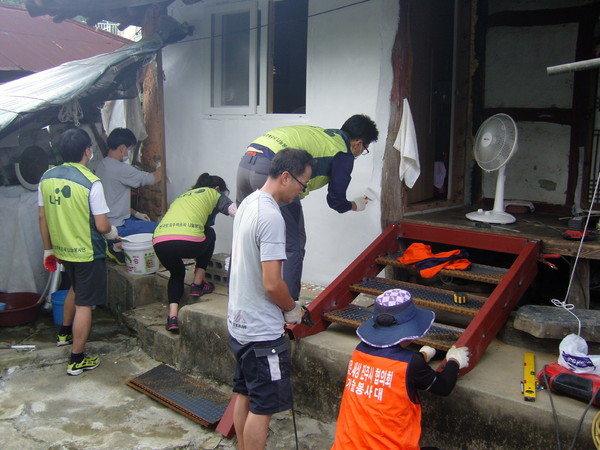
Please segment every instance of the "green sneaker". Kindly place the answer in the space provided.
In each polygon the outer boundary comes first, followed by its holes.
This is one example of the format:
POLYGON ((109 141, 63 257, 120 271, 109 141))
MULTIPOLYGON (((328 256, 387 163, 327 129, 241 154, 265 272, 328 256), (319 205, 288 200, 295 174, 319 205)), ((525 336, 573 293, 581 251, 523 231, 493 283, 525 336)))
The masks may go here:
POLYGON ((114 262, 119 265, 125 265, 125 256, 123 251, 116 251, 113 246, 112 244, 108 243, 107 246, 106 251, 106 255, 108 258, 114 262))
POLYGON ((56 340, 56 344, 58 347, 72 344, 72 334, 57 334, 56 340))
POLYGON ((101 360, 97 357, 86 357, 80 362, 73 362, 68 364, 67 369, 67 374, 75 376, 81 374, 85 370, 94 370, 99 364, 101 360))

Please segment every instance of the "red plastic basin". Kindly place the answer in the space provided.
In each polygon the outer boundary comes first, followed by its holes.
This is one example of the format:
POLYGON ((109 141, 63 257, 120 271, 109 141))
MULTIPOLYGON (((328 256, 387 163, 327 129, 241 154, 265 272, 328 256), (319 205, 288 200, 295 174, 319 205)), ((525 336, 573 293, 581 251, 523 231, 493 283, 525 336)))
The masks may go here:
POLYGON ((40 294, 28 292, 16 292, 12 293, 6 293, 0 294, 0 302, 6 303, 6 309, 0 312, 0 326, 6 327, 9 326, 16 326, 26 324, 37 319, 43 302, 36 304, 40 297, 40 294))

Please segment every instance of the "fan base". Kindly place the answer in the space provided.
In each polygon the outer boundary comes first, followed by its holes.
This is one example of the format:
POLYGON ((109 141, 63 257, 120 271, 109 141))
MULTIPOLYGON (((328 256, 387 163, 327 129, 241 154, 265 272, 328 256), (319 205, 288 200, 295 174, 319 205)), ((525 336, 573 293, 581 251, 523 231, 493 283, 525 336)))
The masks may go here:
POLYGON ((514 223, 516 220, 516 218, 510 214, 506 213, 507 212, 492 210, 486 211, 479 209, 476 211, 465 214, 469 220, 487 223, 500 224, 505 224, 514 223))

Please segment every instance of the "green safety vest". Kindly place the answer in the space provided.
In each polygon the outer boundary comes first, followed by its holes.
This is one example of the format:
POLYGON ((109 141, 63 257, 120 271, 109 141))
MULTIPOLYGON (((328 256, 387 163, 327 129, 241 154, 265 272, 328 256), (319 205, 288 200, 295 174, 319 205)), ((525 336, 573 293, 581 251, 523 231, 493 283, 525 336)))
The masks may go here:
POLYGON ((343 152, 351 153, 350 142, 347 136, 343 131, 335 129, 325 129, 313 126, 301 125, 277 128, 266 133, 249 145, 256 144, 265 147, 276 153, 285 148, 293 148, 307 150, 315 160, 311 178, 307 184, 306 192, 299 196, 303 199, 310 191, 318 189, 328 184, 331 172, 331 166, 333 158, 336 154, 343 152))
POLYGON ((216 206, 222 193, 212 188, 202 187, 190 190, 180 195, 171 205, 154 232, 154 238, 167 235, 180 235, 198 237, 203 237, 205 225, 216 206))
POLYGON ((106 257, 106 240, 96 228, 95 221, 90 209, 89 196, 92 184, 100 179, 85 166, 79 163, 66 163, 45 171, 41 179, 40 186, 43 200, 45 215, 55 255, 58 259, 71 262, 90 262, 97 259, 106 257))

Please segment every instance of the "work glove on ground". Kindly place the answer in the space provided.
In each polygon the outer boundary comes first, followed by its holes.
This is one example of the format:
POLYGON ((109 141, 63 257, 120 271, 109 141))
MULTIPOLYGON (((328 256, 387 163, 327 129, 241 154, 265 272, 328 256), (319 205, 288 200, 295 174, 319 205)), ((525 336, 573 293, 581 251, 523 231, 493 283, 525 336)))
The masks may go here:
POLYGON ((137 211, 134 213, 134 217, 139 220, 148 221, 150 221, 150 217, 147 214, 137 211))
POLYGON ((105 239, 110 240, 116 240, 119 238, 117 229, 115 226, 111 225, 111 227, 110 231, 104 234, 103 235, 105 239))
POLYGON ((434 357, 436 353, 435 349, 429 346, 422 346, 420 350, 419 351, 423 356, 426 362, 429 362, 434 357))
POLYGON ((368 204, 368 200, 366 197, 362 196, 354 199, 352 201, 356 206, 356 211, 362 211, 365 209, 367 202, 368 204))
POLYGON ((293 324, 300 324, 302 320, 302 316, 303 314, 301 302, 295 300, 295 305, 293 309, 289 311, 284 311, 284 319, 286 323, 293 324))
POLYGON ((57 265, 59 262, 55 256, 53 251, 54 250, 50 249, 48 250, 44 250, 44 256, 43 263, 46 270, 51 272, 55 272, 57 269, 57 265))
POLYGON ((448 351, 446 355, 446 360, 451 360, 451 359, 455 360, 458 364, 460 369, 468 367, 470 355, 469 357, 469 351, 467 347, 461 347, 457 348, 453 345, 448 351))

